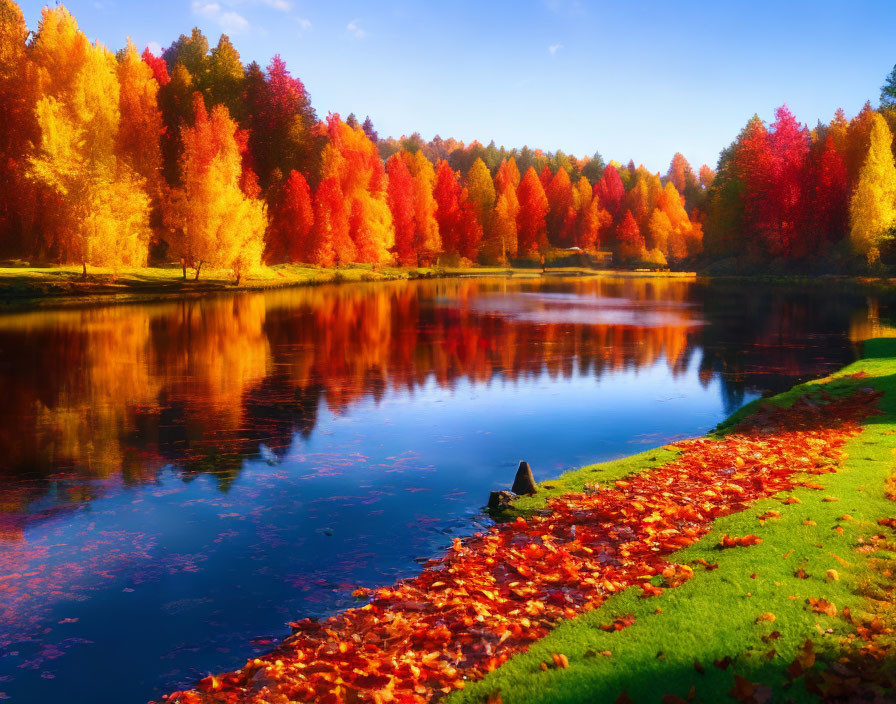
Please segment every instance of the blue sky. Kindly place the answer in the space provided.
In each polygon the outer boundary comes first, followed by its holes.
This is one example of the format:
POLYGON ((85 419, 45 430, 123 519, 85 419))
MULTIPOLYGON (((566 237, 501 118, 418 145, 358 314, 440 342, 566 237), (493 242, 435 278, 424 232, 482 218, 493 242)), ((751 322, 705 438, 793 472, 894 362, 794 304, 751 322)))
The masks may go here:
MULTIPOLYGON (((66 4, 88 36, 117 50, 130 35, 140 48, 152 43, 164 46, 198 25, 214 44, 222 31, 230 35, 245 62, 256 60, 263 65, 277 52, 306 84, 318 113, 369 114, 381 135, 423 134, 517 146, 525 145, 583 155, 599 150, 605 158, 637 162, 664 173, 674 152, 681 151, 696 166, 704 162, 714 166, 720 149, 729 143, 753 113, 771 120, 774 108, 785 101, 802 122, 828 121, 838 106, 852 117, 868 98, 876 105, 881 83, 896 61, 892 30, 896 23, 896 2, 816 0, 812 2, 647 0, 637 3, 572 0, 417 2, 404 1, 280 0, 72 0, 66 4)), ((36 28, 43 2, 21 2, 30 28, 36 28)))

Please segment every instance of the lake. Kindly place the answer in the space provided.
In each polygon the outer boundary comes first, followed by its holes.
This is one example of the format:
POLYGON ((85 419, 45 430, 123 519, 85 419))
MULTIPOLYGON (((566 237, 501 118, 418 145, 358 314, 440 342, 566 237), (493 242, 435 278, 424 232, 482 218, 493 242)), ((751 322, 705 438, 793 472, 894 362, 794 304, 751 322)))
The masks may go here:
POLYGON ((415 572, 452 541, 489 524, 481 509, 490 490, 509 488, 519 459, 528 460, 540 481, 586 463, 615 458, 705 432, 746 402, 804 380, 825 375, 855 358, 859 342, 876 330, 887 307, 875 297, 823 286, 799 289, 665 279, 549 277, 545 279, 459 279, 324 286, 148 303, 0 314, 0 699, 37 704, 76 700, 100 704, 140 703, 214 672, 235 668, 288 634, 290 619, 327 615, 350 605, 355 587, 385 585, 415 572))

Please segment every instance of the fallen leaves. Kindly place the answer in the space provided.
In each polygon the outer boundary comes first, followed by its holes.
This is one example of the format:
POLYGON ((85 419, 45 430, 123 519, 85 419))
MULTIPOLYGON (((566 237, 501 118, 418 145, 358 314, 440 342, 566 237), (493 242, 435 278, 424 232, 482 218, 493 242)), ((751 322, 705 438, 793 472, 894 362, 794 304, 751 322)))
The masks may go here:
POLYGON ((611 632, 619 631, 632 625, 635 623, 635 617, 630 614, 624 617, 617 617, 614 621, 609 624, 603 624, 599 627, 604 631, 611 632))
MULTIPOLYGON (((420 575, 389 587, 354 592, 365 604, 318 622, 305 619, 292 624, 295 634, 266 656, 252 659, 240 670, 203 681, 195 690, 170 694, 167 704, 259 704, 272 701, 338 703, 346 701, 419 703, 442 697, 487 674, 549 632, 558 621, 600 606, 610 595, 639 584, 643 597, 660 596, 664 588, 653 584, 660 577, 665 588, 675 588, 694 577, 693 568, 666 562, 670 554, 704 536, 716 518, 746 509, 753 501, 794 488, 794 473, 803 468, 827 465, 849 437, 858 433, 857 421, 874 411, 877 395, 859 394, 850 398, 797 400, 788 410, 769 404, 721 439, 702 438, 676 443, 677 459, 653 470, 630 476, 594 491, 551 498, 544 512, 495 526, 468 539, 455 539, 442 559, 430 561, 420 575)), ((761 544, 757 535, 723 536, 718 547, 731 548, 761 544)), ((735 684, 735 693, 758 700, 764 694, 746 679, 735 684)), ((809 603, 818 612, 836 616, 836 608, 822 599, 809 603)), ((552 667, 565 670, 569 664, 566 654, 551 654, 552 667)), ((615 619, 605 630, 619 630, 630 624, 627 617, 615 619)), ((715 661, 716 667, 727 669, 731 658, 715 661)), ((697 560, 707 570, 716 566, 697 560)))
POLYGON ((822 613, 834 618, 837 614, 837 608, 833 603, 823 598, 817 598, 808 597, 808 602, 812 610, 817 613, 822 613))
POLYGON ((690 567, 683 565, 673 564, 663 570, 662 574, 664 581, 664 586, 671 588, 680 586, 689 580, 694 576, 694 572, 690 567))
POLYGON ((797 655, 794 661, 788 666, 787 671, 791 679, 795 679, 803 674, 815 664, 815 656, 814 647, 812 641, 807 639, 797 655))
POLYGON ((756 623, 765 622, 774 622, 776 619, 775 613, 767 612, 760 615, 756 618, 756 623))
POLYGON ((752 534, 741 537, 732 537, 726 534, 720 539, 719 547, 725 549, 725 548, 742 547, 756 545, 762 543, 762 539, 757 536, 752 534))
POLYGON ((734 677, 734 685, 732 689, 729 693, 730 697, 744 704, 764 704, 772 699, 772 691, 768 686, 752 682, 746 678, 735 674, 734 677))
POLYGON ((651 582, 646 582, 641 584, 642 592, 641 598, 647 598, 656 596, 660 596, 663 592, 663 589, 655 586, 651 582))

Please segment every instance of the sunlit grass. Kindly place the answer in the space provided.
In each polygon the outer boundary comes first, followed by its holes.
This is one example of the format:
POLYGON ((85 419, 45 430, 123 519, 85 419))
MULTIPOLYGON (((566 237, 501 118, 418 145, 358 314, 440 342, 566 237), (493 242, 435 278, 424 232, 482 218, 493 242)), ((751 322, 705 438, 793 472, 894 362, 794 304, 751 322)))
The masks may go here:
MULTIPOLYGON (((614 702, 625 691, 633 702, 661 702, 666 694, 687 699, 693 686, 697 701, 727 701, 736 675, 771 686, 777 698, 795 701, 815 701, 801 676, 791 683, 787 670, 808 638, 823 661, 836 661, 846 634, 855 629, 844 620, 812 611, 807 598, 828 599, 841 614, 847 605, 859 619, 876 605, 868 596, 882 579, 879 561, 896 559, 896 553, 880 550, 870 555, 855 549, 881 530, 876 520, 896 514, 896 506, 886 493, 886 483, 892 472, 896 440, 896 340, 869 340, 865 358, 824 380, 803 385, 771 400, 788 406, 800 395, 821 386, 834 396, 869 387, 885 392, 879 407, 886 413, 869 419, 861 435, 846 444, 848 458, 836 473, 812 477, 824 490, 801 489, 757 502, 747 511, 718 519, 709 534, 692 546, 670 556, 668 561, 693 565, 696 576, 682 586, 645 600, 632 588, 609 599, 602 607, 565 623, 487 677, 455 694, 451 702, 482 702, 498 691, 504 704, 539 704, 543 702, 614 702), (722 534, 754 534, 763 538, 760 545, 720 551, 717 547, 722 534), (631 613, 636 623, 620 632, 606 632, 599 627, 631 613), (569 669, 542 669, 541 663, 551 663, 554 652, 568 656, 569 669), (782 516, 760 522, 758 516, 773 509, 782 516), (792 495, 802 503, 784 505, 781 498, 792 495), (711 571, 699 566, 700 559, 719 567, 711 571), (733 659, 725 670, 713 663, 733 659), (765 614, 774 614, 774 620, 756 620, 765 614), (869 377, 849 378, 860 371, 869 377)), ((643 469, 645 454, 605 466, 606 478, 617 476, 619 471, 643 469)), ((580 486, 589 471, 599 476, 598 468, 585 468, 549 483, 568 489, 580 486)), ((521 499, 517 511, 529 511, 543 503, 543 496, 521 499)), ((751 411, 748 407, 737 414, 738 419, 751 411)))

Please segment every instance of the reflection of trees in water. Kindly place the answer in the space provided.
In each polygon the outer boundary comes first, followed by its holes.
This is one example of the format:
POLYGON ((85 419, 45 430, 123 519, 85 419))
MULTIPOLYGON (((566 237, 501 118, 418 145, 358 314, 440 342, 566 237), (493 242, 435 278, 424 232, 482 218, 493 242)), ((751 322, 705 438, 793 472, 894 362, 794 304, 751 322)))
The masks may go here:
POLYGON ((876 303, 860 292, 846 287, 835 292, 816 286, 778 286, 758 287, 752 284, 715 282, 704 287, 702 298, 706 323, 702 333, 703 356, 700 369, 701 378, 707 381, 716 373, 721 377, 726 411, 730 413, 742 404, 746 393, 753 391, 781 392, 794 384, 835 370, 852 361, 857 353, 853 343, 868 336, 869 304, 876 310, 876 303))
MULTIPOLYGON (((368 397, 378 402, 389 390, 412 392, 431 381, 449 389, 460 379, 487 385, 495 376, 511 382, 539 377, 599 376, 609 370, 649 367, 664 359, 674 375, 683 373, 701 339, 705 348, 701 369, 703 381, 720 372, 728 408, 736 407, 748 388, 779 388, 817 372, 820 349, 832 368, 849 359, 849 349, 838 343, 865 304, 859 299, 714 286, 703 296, 694 283, 664 280, 580 280, 551 283, 461 280, 308 288, 148 305, 30 313, 0 318, 0 374, 7 400, 0 410, 0 456, 6 457, 0 514, 22 517, 33 499, 52 483, 62 505, 90 500, 98 485, 78 480, 110 477, 129 484, 153 480, 161 466, 173 465, 186 477, 212 472, 225 490, 240 471, 244 457, 255 455, 262 443, 282 457, 297 434, 311 435, 322 401, 337 414, 368 397), (626 314, 621 323, 564 322, 563 310, 585 302, 599 315, 604 298, 626 314), (525 315, 518 317, 478 306, 485 297, 514 293, 525 292, 525 315), (648 312, 651 326, 636 324, 648 312)), ((15 534, 15 525, 7 522, 6 531, 15 534)))

